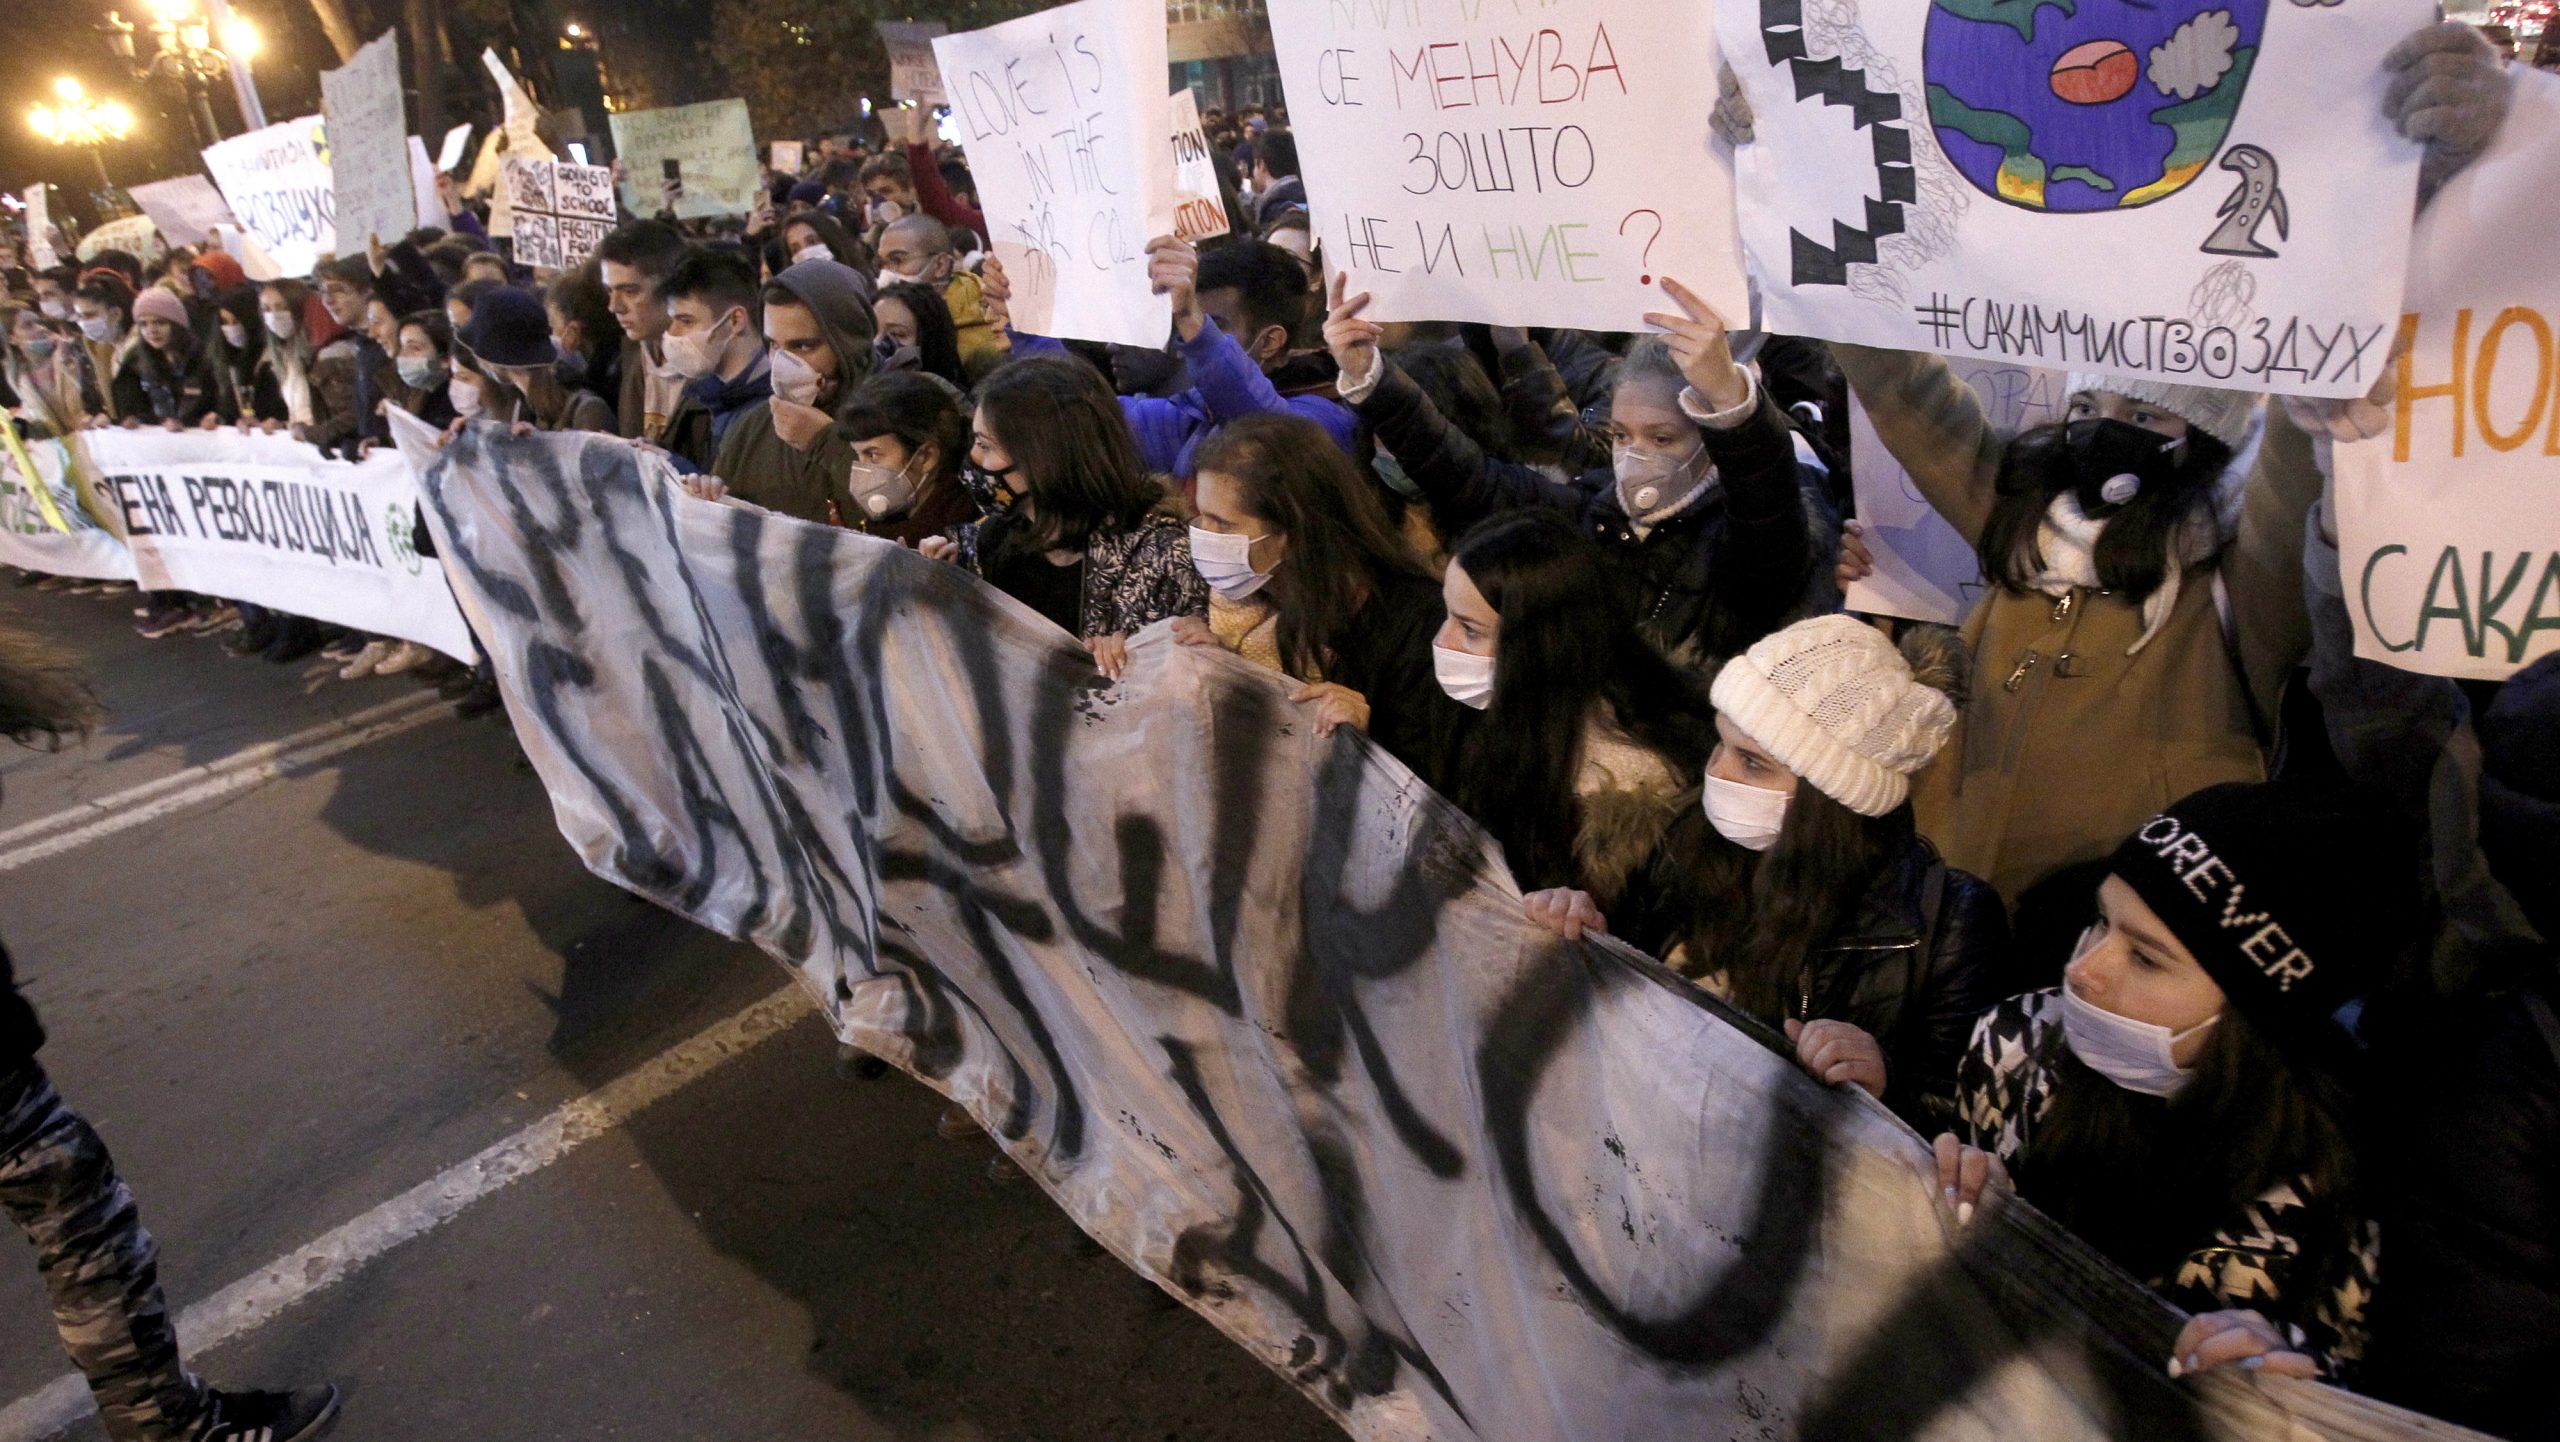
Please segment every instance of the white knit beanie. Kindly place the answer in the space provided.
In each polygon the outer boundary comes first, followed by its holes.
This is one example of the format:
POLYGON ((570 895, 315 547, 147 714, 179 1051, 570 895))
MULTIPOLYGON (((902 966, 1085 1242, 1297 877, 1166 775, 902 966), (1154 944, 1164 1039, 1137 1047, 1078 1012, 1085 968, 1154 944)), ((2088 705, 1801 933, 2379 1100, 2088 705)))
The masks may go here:
POLYGON ((2066 396, 2100 389, 2124 396, 2128 400, 2165 410, 2210 435, 2237 452, 2247 440, 2253 413, 2260 397, 2250 392, 2170 384, 2160 381, 2089 372, 2072 372, 2067 376, 2066 396))
POLYGON ((1760 640, 1722 668, 1711 688, 1712 704, 1754 741, 1805 781, 1858 814, 1880 818, 1901 805, 1909 794, 1909 778, 1937 754, 1954 729, 1957 708, 1944 692, 1918 682, 1905 656, 1878 629, 1842 613, 1800 621, 1760 640))

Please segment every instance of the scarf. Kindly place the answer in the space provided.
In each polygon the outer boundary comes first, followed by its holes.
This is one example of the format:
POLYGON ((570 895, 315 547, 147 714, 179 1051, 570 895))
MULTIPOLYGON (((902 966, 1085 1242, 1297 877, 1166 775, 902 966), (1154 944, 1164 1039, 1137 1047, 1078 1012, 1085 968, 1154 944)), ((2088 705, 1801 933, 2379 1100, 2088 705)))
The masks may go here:
MULTIPOLYGON (((2072 493, 2066 491, 2056 496, 2039 525, 2035 551, 2043 569, 2028 583, 2039 592, 2059 599, 2077 589, 2101 590, 2093 552, 2106 522, 2085 517, 2072 493)), ((2141 603, 2142 633, 2125 654, 2137 655, 2152 641, 2176 605, 2185 572, 2215 558, 2224 544, 2224 530, 2214 509, 2202 507, 2190 512, 2175 531, 2169 565, 2160 586, 2141 603)))
MULTIPOLYGON (((1277 609, 1259 597, 1233 602, 1211 593, 1208 623, 1220 646, 1265 669, 1287 674, 1277 643, 1277 609)), ((1313 684, 1321 677, 1298 678, 1313 684)))

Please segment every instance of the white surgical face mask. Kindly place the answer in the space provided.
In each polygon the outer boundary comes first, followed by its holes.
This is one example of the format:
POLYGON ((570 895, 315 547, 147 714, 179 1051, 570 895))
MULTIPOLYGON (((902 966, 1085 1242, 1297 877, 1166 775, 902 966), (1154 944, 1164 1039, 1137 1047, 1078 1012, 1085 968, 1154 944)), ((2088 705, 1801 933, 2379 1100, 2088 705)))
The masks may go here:
POLYGON ((248 344, 248 330, 244 325, 234 322, 221 325, 221 334, 226 343, 236 349, 244 347, 248 344))
POLYGON ((918 487, 906 474, 917 458, 911 455, 907 465, 896 469, 858 462, 851 467, 848 482, 849 495, 866 518, 878 520, 905 513, 915 503, 918 487))
POLYGON ((724 316, 711 327, 685 336, 668 335, 663 342, 667 371, 686 380, 695 380, 714 374, 729 342, 725 339, 713 340, 729 328, 731 316, 724 316))
POLYGON ((822 243, 802 247, 792 253, 791 259, 794 264, 814 261, 835 259, 832 250, 822 243))
POLYGON ((439 372, 439 366, 435 359, 427 357, 403 356, 395 362, 403 382, 415 389, 423 389, 430 385, 439 372))
POLYGON ((773 395, 779 399, 803 406, 816 406, 824 381, 817 371, 797 355, 775 345, 771 350, 770 381, 773 395))
POLYGON ((1194 524, 1190 529, 1190 543, 1194 565, 1214 593, 1231 602, 1245 600, 1270 581, 1270 574, 1256 571, 1251 564, 1250 548, 1258 538, 1211 531, 1194 524))
POLYGON ((921 276, 907 276, 893 269, 885 267, 875 276, 875 295, 895 285, 908 283, 921 284, 926 283, 921 276))
POLYGON ((57 298, 48 297, 40 302, 40 309, 45 316, 56 321, 66 321, 71 319, 73 313, 69 304, 57 298))
POLYGON ((1704 446, 1687 458, 1673 457, 1622 445, 1613 451, 1613 470, 1619 501, 1630 519, 1651 525, 1677 512, 1695 494, 1698 478, 1695 472, 1704 464, 1704 446))
POLYGON ((265 327, 270 334, 279 339, 290 338, 296 331, 297 323, 293 314, 286 311, 264 311, 261 316, 265 327))
POLYGON ((115 335, 113 319, 107 315, 80 319, 78 326, 83 335, 92 342, 105 343, 113 339, 115 335))
POLYGON ((1711 775, 1704 778, 1704 808, 1711 825, 1730 842, 1754 852, 1766 852, 1779 836, 1791 799, 1791 794, 1733 782, 1711 775))
MULTIPOLYGON (((2174 1046, 2220 1021, 2220 1013, 2183 1032, 2121 1016, 2082 998, 2066 979, 2063 989, 2065 1039, 2073 1053, 2092 1070, 2126 1090, 2157 1097, 2172 1097, 2193 1077, 2192 1069, 2179 1066, 2174 1059, 2174 1046)), ((2073 957, 2075 961, 2093 946, 2100 931, 2094 926, 2084 933, 2073 957)))
POLYGON ((1435 677, 1446 694, 1462 704, 1478 710, 1488 709, 1494 696, 1496 658, 1448 649, 1435 643, 1432 649, 1435 677))
POLYGON ((457 372, 448 384, 448 398, 458 416, 467 419, 477 416, 483 409, 482 387, 475 381, 457 372))

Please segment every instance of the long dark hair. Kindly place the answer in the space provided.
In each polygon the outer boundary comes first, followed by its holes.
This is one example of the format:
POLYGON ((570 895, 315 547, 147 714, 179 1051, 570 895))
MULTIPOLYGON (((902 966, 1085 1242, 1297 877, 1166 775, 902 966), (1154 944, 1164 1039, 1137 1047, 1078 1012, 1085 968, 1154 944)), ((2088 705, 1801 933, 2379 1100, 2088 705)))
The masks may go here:
POLYGON ((919 369, 965 388, 967 384, 958 347, 956 323, 943 296, 931 287, 914 281, 890 285, 880 293, 878 300, 895 300, 906 306, 916 320, 919 369))
POLYGON ((1429 579, 1389 520, 1375 492, 1318 424, 1293 414, 1260 414, 1227 424, 1200 448, 1194 470, 1213 471, 1235 483, 1246 513, 1287 538, 1286 555, 1265 591, 1278 615, 1278 645, 1284 667, 1302 679, 1330 666, 1338 640, 1358 624, 1362 609, 1390 578, 1429 579))
POLYGON ((2338 1209, 2354 1187, 2354 1110, 2348 1084, 2328 1069, 2296 1066, 2237 1009, 2225 1006, 2187 1083, 2166 1105, 2118 1086, 2082 1063, 2069 1048, 2061 1025, 2050 1027, 2039 1061, 2055 1071, 2053 1101, 2014 1171, 2021 1194, 2139 1277, 2163 1276, 2241 1208, 2278 1182, 2307 1177, 2312 1202, 2338 1209))
POLYGON ((1496 515, 1464 534, 1451 557, 1501 619, 1494 694, 1489 710, 1464 723, 1447 789, 1457 803, 1495 835, 1523 888, 1581 884, 1574 850, 1583 814, 1576 789, 1584 731, 1595 703, 1603 704, 1619 726, 1688 777, 1696 776, 1714 742, 1712 711, 1701 689, 1643 641, 1620 601, 1601 550, 1559 513, 1539 507, 1496 515))
MULTIPOLYGON (((2179 527, 2200 508, 2212 506, 2215 484, 2233 460, 2232 447, 2192 425, 2172 484, 2146 489, 2105 520, 2093 554, 2100 587, 2141 604, 2163 585, 2172 564, 2171 544, 2179 527)), ((2012 592, 2024 593, 2045 565, 2037 547, 2038 529, 2054 498, 2072 489, 2078 477, 2062 422, 2020 432, 2004 450, 1996 482, 1996 500, 1976 548, 1984 573, 2012 592)))
POLYGON ((1036 356, 1010 361, 990 374, 979 390, 977 403, 995 439, 1010 457, 1032 505, 1024 524, 1006 528, 1024 543, 1045 550, 1081 550, 1096 530, 1131 530, 1170 497, 1166 485, 1147 470, 1115 396, 1097 370, 1076 360, 1036 356))
POLYGON ((1915 843, 1916 831, 1908 802, 1882 817, 1863 817, 1808 782, 1799 782, 1775 840, 1766 852, 1755 853, 1726 839, 1703 819, 1683 818, 1677 844, 1664 852, 1664 892, 1680 899, 1688 971, 1698 977, 1722 973, 1736 1005, 1774 1026, 1795 1013, 1796 983, 1806 957, 1849 925, 1881 870, 1915 843))
POLYGON ((1397 355, 1397 364, 1420 387, 1442 416, 1489 454, 1507 456, 1515 452, 1512 428, 1491 375, 1461 341, 1408 346, 1397 355))
POLYGON ((873 374, 861 382, 836 422, 840 432, 858 442, 884 435, 894 436, 913 454, 930 441, 938 451, 935 472, 919 482, 919 493, 930 494, 958 485, 958 475, 969 448, 968 420, 957 396, 939 381, 918 373, 888 372, 873 374))

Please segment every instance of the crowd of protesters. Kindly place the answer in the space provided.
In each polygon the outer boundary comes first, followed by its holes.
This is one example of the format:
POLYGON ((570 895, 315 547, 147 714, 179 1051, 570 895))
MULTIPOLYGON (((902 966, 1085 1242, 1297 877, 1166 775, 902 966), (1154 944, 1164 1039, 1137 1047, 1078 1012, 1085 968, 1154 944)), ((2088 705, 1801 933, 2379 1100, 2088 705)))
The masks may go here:
MULTIPOLYGON (((1360 730, 1474 816, 1501 846, 1533 920, 1571 939, 1602 931, 1642 948, 1778 1037, 1822 1083, 1864 1089, 1935 1141, 1947 1207, 1968 1222, 1987 1191, 2023 1195, 2194 1316, 2166 1364, 2173 1375, 2226 1365, 2322 1378, 2511 1437, 2560 1437, 2560 1038, 2553 969, 2560 930, 2560 657, 2497 685, 2438 681, 2354 655, 2327 492, 2330 443, 2369 433, 2387 409, 2074 374, 2065 419, 2010 436, 1941 358, 1742 332, 1670 278, 1645 336, 1369 320, 1366 295, 1323 267, 1283 112, 1206 113, 1234 234, 1145 250, 1173 332, 1156 350, 1022 334, 965 169, 916 111, 887 111, 875 148, 830 136, 741 219, 629 218, 584 266, 555 274, 517 267, 457 195, 452 233, 421 232, 258 286, 218 249, 9 273, 5 385, 21 429, 254 427, 354 458, 387 441, 390 405, 437 424, 610 433, 662 453, 696 496, 874 534, 971 571, 1082 640, 1111 680, 1148 625, 1283 674, 1320 734, 1360 730), (1842 590, 1869 568, 1842 437, 1852 391, 1913 483, 1978 552, 1988 585, 1959 629, 1844 614, 1842 590)), ((2444 24, 2395 50, 2387 119, 2426 148, 2421 202, 2484 146, 2506 112, 2506 76, 2473 30, 2444 24)), ((210 597, 144 599, 143 635, 233 630, 232 649, 289 664, 334 645, 351 677, 421 670, 477 712, 497 705, 488 669, 210 597)), ((0 1012, 0 1068, 33 1047, 0 1012)))

